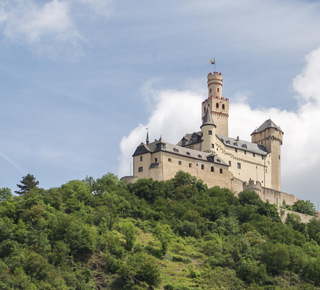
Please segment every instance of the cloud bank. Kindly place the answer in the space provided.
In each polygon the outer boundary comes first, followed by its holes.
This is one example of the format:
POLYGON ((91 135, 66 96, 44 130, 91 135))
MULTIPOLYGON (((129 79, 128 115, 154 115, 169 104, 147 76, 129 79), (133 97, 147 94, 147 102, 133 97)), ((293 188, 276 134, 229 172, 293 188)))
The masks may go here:
MULTIPOLYGON (((246 101, 245 95, 240 92, 235 96, 228 96, 230 100, 229 135, 235 137, 239 135, 241 139, 250 141, 250 135, 256 127, 260 126, 266 119, 270 118, 284 130, 285 134, 282 149, 282 163, 283 189, 292 190, 295 186, 295 180, 308 179, 308 175, 320 174, 320 133, 320 86, 320 48, 306 56, 306 64, 301 73, 292 82, 292 101, 298 103, 298 109, 294 111, 281 110, 273 107, 253 109, 246 101)), ((161 134, 165 141, 176 144, 185 133, 197 131, 201 125, 200 114, 201 102, 206 98, 206 94, 195 91, 186 91, 166 90, 153 92, 148 95, 154 96, 155 106, 146 124, 140 124, 121 140, 120 145, 121 152, 119 170, 119 176, 129 175, 129 165, 132 161, 132 154, 139 143, 145 140, 146 128, 150 128, 150 133, 157 139, 161 134)), ((309 188, 316 188, 315 184, 308 184, 309 188)), ((270 93, 275 89, 270 83, 270 93)), ((289 193, 298 194, 293 192, 289 193)))
POLYGON ((72 1, 54 0, 40 3, 34 0, 5 0, 0 3, 0 28, 5 39, 25 45, 38 53, 53 57, 62 54, 68 54, 68 56, 78 57, 83 55, 81 44, 84 40, 75 23, 75 15, 76 7, 83 4, 85 9, 89 9, 95 13, 104 16, 109 15, 109 8, 111 1, 95 0, 70 0, 72 1))

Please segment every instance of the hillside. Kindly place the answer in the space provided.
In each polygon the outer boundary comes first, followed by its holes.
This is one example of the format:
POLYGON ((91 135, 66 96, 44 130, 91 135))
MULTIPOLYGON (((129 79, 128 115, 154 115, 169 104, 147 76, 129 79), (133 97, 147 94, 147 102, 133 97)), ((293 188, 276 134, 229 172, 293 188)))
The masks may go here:
POLYGON ((160 182, 142 178, 133 184, 126 184, 110 173, 96 180, 89 177, 82 181, 74 180, 59 187, 46 190, 38 188, 37 184, 14 197, 2 188, 0 206, 0 289, 157 289, 176 290, 199 289, 320 289, 320 220, 314 219, 307 224, 301 223, 297 215, 288 215, 286 222, 282 223, 275 206, 261 201, 258 195, 253 192, 242 192, 237 199, 229 190, 216 187, 209 189, 202 182, 181 171, 172 180, 160 182))

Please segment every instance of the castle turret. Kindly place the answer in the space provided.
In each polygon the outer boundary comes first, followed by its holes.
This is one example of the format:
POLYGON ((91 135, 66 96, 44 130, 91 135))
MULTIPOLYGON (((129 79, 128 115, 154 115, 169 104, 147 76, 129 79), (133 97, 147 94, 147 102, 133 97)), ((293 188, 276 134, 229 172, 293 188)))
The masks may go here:
POLYGON ((210 112, 210 107, 207 107, 205 115, 203 119, 203 123, 201 127, 200 127, 202 132, 202 136, 201 151, 208 152, 214 152, 214 147, 216 135, 216 125, 213 123, 210 112))
POLYGON ((273 189, 280 191, 281 189, 281 147, 283 140, 283 135, 284 133, 279 126, 277 126, 271 119, 267 120, 258 128, 251 134, 252 142, 258 144, 263 145, 270 154, 271 156, 271 185, 273 189))
POLYGON ((222 73, 215 72, 208 74, 208 98, 202 104, 202 119, 205 116, 207 108, 211 108, 210 114, 213 121, 216 126, 216 134, 224 136, 228 136, 228 128, 229 106, 229 99, 222 97, 223 76, 222 73))

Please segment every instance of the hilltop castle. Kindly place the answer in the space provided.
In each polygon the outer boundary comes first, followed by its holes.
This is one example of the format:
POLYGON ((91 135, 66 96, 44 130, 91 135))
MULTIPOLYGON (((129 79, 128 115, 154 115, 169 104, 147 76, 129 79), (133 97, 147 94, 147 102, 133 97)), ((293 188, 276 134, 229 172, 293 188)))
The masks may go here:
POLYGON ((240 140, 239 136, 235 138, 229 137, 228 130, 229 108, 229 99, 222 96, 223 76, 220 72, 208 73, 208 98, 202 102, 202 124, 199 131, 185 134, 177 144, 170 144, 161 139, 150 142, 147 134, 146 144, 142 142, 133 153, 133 178, 139 178, 144 177, 156 180, 165 180, 173 178, 180 169, 204 181, 209 187, 218 186, 228 188, 236 194, 246 189, 256 191, 264 201, 268 200, 280 206, 284 200, 288 204, 292 204, 298 199, 294 196, 281 192, 281 148, 284 132, 271 119, 267 120, 251 133, 251 142, 240 140))

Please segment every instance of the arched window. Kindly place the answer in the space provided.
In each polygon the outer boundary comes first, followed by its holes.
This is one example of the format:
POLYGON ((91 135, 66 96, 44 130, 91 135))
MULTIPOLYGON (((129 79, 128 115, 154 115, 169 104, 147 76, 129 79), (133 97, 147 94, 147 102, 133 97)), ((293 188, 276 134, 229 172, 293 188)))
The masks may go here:
POLYGON ((225 109, 225 105, 223 103, 222 105, 222 109, 224 110, 225 109))
POLYGON ((216 103, 216 108, 219 108, 219 103, 216 103))

